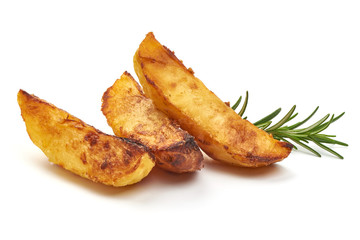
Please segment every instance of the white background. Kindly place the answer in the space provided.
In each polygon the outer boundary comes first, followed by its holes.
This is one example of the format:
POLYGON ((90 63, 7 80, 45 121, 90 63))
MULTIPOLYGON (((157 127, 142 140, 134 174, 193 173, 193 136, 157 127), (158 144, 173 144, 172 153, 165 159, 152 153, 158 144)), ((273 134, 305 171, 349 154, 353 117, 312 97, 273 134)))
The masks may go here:
POLYGON ((182 0, 174 2, 166 1, 1 1, 0 6, 0 60, 1 98, 1 143, 2 155, 0 169, 0 239, 196 239, 352 239, 360 239, 359 154, 359 86, 355 84, 360 80, 360 1, 207 1, 199 2, 182 0), (253 169, 235 168, 206 159, 205 169, 195 174, 175 175, 155 169, 140 183, 126 188, 114 188, 90 182, 49 163, 44 155, 29 139, 16 101, 17 91, 21 88, 50 102, 105 132, 112 133, 100 111, 102 93, 126 70, 135 76, 131 58, 148 31, 153 31, 158 40, 175 52, 187 67, 192 67, 198 77, 223 100, 233 102, 248 90, 250 94, 247 114, 249 121, 255 121, 279 107, 283 109, 282 116, 296 103, 300 121, 317 106, 321 106, 313 121, 329 113, 339 114, 345 110, 346 115, 324 132, 337 135, 339 140, 349 143, 349 147, 333 147, 346 159, 340 160, 321 150, 321 159, 302 150, 293 152, 286 160, 267 168, 253 169))

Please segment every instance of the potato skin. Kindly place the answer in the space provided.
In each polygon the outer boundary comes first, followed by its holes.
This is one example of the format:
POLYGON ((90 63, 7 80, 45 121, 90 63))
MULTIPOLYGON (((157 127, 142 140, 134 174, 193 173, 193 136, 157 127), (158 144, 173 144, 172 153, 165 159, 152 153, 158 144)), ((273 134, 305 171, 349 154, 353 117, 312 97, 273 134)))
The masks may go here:
POLYGON ((113 130, 116 136, 130 138, 147 146, 153 153, 158 166, 168 171, 177 173, 192 172, 202 169, 203 163, 203 157, 201 152, 193 137, 185 131, 181 129, 178 125, 155 107, 151 99, 147 98, 142 91, 139 85, 127 71, 118 79, 117 79, 113 85, 107 89, 103 96, 102 112, 106 117, 109 125, 113 130))
POLYGON ((136 183, 146 177, 154 165, 153 156, 149 153, 147 148, 128 139, 117 137, 105 134, 68 113, 41 99, 22 90, 18 91, 18 103, 20 107, 22 117, 25 122, 27 131, 33 143, 41 149, 50 161, 74 173, 90 180, 108 185, 117 186, 123 186, 136 183))
POLYGON ((146 37, 140 45, 134 56, 134 67, 146 95, 152 99, 156 107, 172 118, 177 120, 182 128, 186 130, 195 137, 198 144, 208 155, 214 159, 241 166, 250 167, 257 167, 266 166, 279 161, 287 157, 292 149, 292 145, 288 143, 275 140, 271 135, 260 129, 238 115, 205 86, 199 79, 195 77, 192 69, 187 69, 180 60, 176 57, 172 51, 163 46, 157 41, 152 33, 148 33, 146 37))

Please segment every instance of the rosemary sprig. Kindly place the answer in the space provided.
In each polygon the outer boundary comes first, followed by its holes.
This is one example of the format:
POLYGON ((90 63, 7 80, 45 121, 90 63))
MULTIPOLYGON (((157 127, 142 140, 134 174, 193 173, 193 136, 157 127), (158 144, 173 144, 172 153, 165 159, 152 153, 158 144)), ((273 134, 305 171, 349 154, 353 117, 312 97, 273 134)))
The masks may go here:
MULTIPOLYGON (((316 122, 309 126, 304 128, 298 128, 313 117, 319 108, 318 106, 307 118, 287 127, 285 124, 295 118, 299 113, 294 113, 297 105, 294 105, 286 115, 280 120, 274 124, 273 124, 272 120, 281 112, 281 108, 279 108, 273 112, 259 120, 253 123, 257 127, 264 130, 272 135, 276 139, 288 142, 293 143, 295 149, 298 149, 294 143, 304 148, 321 158, 321 154, 307 144, 311 142, 315 143, 319 147, 343 160, 343 156, 333 150, 324 144, 331 144, 345 146, 349 144, 333 139, 337 136, 333 135, 320 134, 330 125, 342 117, 346 113, 344 112, 337 116, 328 114, 316 122)), ((242 117, 248 104, 248 92, 246 92, 245 100, 239 113, 237 113, 242 117)), ((240 96, 236 103, 231 107, 235 111, 240 104, 242 97, 240 96)))

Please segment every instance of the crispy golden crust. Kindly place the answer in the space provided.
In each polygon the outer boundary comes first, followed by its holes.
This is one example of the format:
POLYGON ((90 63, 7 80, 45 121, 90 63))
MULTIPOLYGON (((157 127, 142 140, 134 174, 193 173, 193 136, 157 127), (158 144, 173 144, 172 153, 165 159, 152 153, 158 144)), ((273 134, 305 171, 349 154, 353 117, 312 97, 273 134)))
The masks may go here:
POLYGON ((201 169, 203 165, 203 156, 193 137, 183 130, 163 113, 156 109, 151 100, 145 96, 137 82, 132 77, 129 73, 125 72, 104 94, 102 100, 102 112, 106 117, 109 124, 117 136, 130 138, 147 146, 154 154, 157 164, 162 168, 169 171, 178 173, 191 172, 201 169))
POLYGON ((88 179, 108 185, 119 186, 123 186, 135 183, 146 177, 154 165, 152 154, 148 154, 148 149, 144 146, 127 139, 108 135, 83 122, 79 119, 47 102, 22 90, 18 91, 18 103, 21 109, 21 114, 26 125, 27 131, 33 143, 43 151, 50 161, 72 172, 88 179))
POLYGON ((287 157, 291 151, 293 145, 286 143, 277 141, 270 135, 239 116, 203 84, 200 80, 195 77, 192 70, 185 67, 182 62, 176 57, 172 51, 163 46, 157 41, 152 33, 149 33, 139 47, 134 57, 134 67, 146 95, 152 99, 157 108, 178 121, 181 127, 186 130, 195 137, 198 144, 210 157, 237 165, 249 167, 256 167, 265 166, 281 160, 287 157))

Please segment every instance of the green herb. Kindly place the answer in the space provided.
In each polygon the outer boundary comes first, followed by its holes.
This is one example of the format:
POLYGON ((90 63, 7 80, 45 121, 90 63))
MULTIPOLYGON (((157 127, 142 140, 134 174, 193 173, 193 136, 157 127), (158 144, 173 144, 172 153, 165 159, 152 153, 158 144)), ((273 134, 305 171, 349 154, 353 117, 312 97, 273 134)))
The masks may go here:
MULTIPOLYGON (((289 121, 294 119, 299 114, 295 113, 296 105, 294 105, 286 115, 277 122, 273 124, 272 120, 281 112, 281 107, 263 118, 253 123, 257 127, 264 130, 272 135, 275 139, 287 142, 293 143, 295 149, 298 149, 294 144, 297 144, 321 158, 321 154, 308 145, 311 142, 315 143, 319 147, 343 160, 343 156, 342 156, 324 144, 332 144, 344 146, 349 146, 346 143, 335 140, 335 135, 320 134, 331 124, 335 122, 343 116, 345 112, 337 116, 328 114, 316 122, 309 126, 304 128, 298 128, 313 117, 319 108, 318 106, 306 119, 289 126, 285 125, 289 121)), ((248 104, 248 92, 246 92, 245 100, 239 113, 237 113, 242 117, 248 104)), ((235 111, 240 104, 242 97, 240 96, 236 103, 231 107, 235 111)))

